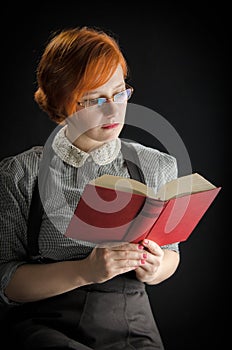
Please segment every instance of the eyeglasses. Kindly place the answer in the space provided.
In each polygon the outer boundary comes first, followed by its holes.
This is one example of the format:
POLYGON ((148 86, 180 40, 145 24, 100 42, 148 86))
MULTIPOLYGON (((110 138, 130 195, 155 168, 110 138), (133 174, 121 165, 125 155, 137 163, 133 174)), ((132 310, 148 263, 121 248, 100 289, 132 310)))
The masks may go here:
POLYGON ((94 106, 101 106, 108 101, 112 101, 116 103, 123 103, 129 100, 131 97, 134 90, 130 85, 126 84, 126 89, 114 95, 110 98, 101 97, 94 99, 86 100, 82 102, 77 102, 77 104, 85 108, 91 107, 94 106))

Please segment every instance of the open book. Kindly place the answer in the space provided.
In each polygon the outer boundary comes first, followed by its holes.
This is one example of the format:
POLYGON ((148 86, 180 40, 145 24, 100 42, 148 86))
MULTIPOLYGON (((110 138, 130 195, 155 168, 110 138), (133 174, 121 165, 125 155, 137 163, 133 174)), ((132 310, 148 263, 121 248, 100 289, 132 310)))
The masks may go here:
POLYGON ((140 182, 133 179, 110 175, 104 175, 93 180, 85 186, 84 191, 66 231, 65 235, 70 238, 96 243, 121 241, 128 242, 138 242, 145 238, 153 240, 160 245, 164 245, 184 241, 188 238, 217 195, 221 188, 215 186, 198 173, 192 174, 180 177, 169 182, 162 186, 157 193, 151 188, 140 182))

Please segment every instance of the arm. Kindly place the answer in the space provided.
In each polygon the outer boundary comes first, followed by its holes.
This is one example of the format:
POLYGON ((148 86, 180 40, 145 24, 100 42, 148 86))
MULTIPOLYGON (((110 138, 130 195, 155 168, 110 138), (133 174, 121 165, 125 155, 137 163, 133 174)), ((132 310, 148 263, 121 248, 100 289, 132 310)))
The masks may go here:
POLYGON ((9 300, 17 302, 30 302, 50 297, 69 291, 73 289, 90 283, 87 278, 87 274, 85 270, 83 260, 78 261, 68 261, 45 264, 25 264, 18 267, 12 277, 5 290, 5 294, 9 300))
POLYGON ((141 245, 135 244, 126 243, 116 246, 100 248, 94 248, 88 257, 82 260, 74 261, 68 261, 46 264, 24 264, 17 268, 10 281, 5 289, 5 294, 9 300, 17 302, 29 302, 47 298, 63 293, 88 284, 104 282, 120 274, 128 272, 142 265, 143 253, 141 249, 141 245))
POLYGON ((136 275, 138 279, 150 285, 157 284, 165 280, 173 275, 176 270, 178 266, 180 261, 180 257, 179 252, 167 249, 162 249, 159 245, 154 242, 150 240, 144 240, 142 243, 145 248, 144 253, 146 254, 146 258, 144 260, 143 266, 139 266, 136 270, 136 275))

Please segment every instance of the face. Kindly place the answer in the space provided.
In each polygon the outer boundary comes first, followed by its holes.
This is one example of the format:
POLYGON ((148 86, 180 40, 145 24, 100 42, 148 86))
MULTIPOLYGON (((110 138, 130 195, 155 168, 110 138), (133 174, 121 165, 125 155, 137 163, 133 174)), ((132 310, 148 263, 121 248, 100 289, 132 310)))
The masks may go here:
MULTIPOLYGON (((127 102, 120 103, 114 102, 111 100, 107 101, 101 105, 91 105, 87 108, 77 104, 74 111, 72 113, 66 120, 67 126, 67 131, 66 135, 73 144, 79 148, 87 152, 96 148, 107 142, 115 139, 119 136, 124 124, 127 102)), ((103 97, 104 98, 111 99, 116 94, 126 89, 123 72, 121 66, 119 65, 112 77, 103 85, 96 89, 85 94, 79 102, 82 104, 88 101, 103 97)))

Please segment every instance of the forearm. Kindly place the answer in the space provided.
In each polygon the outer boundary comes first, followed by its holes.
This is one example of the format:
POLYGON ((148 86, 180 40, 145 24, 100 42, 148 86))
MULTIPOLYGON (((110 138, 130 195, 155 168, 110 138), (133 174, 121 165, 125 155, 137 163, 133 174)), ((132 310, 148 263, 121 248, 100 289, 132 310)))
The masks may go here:
POLYGON ((88 279, 87 275, 85 260, 78 261, 67 261, 48 264, 28 264, 22 265, 17 269, 5 290, 5 294, 10 300, 18 302, 28 302, 35 301, 61 294, 82 286, 91 283, 88 279))
POLYGON ((147 282, 147 284, 152 285, 158 284, 163 281, 172 276, 176 270, 178 266, 180 261, 180 254, 172 250, 164 249, 164 255, 161 263, 159 267, 155 273, 154 274, 154 278, 149 282, 147 282))

